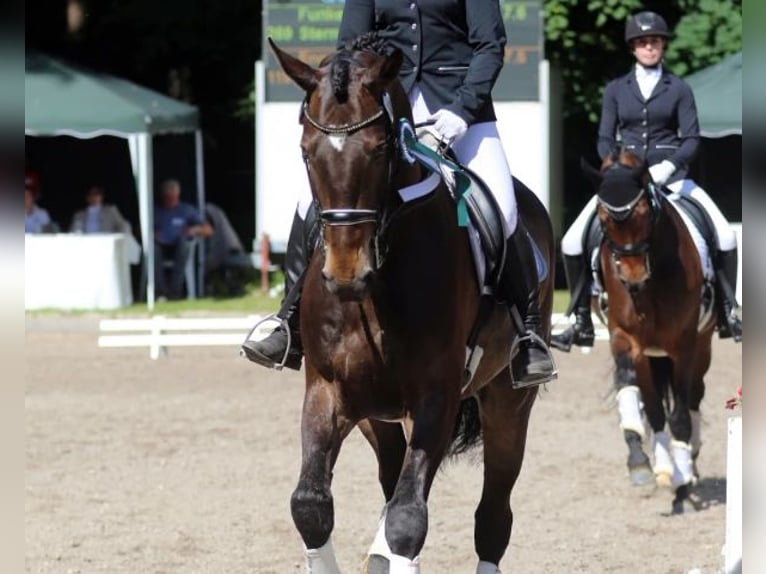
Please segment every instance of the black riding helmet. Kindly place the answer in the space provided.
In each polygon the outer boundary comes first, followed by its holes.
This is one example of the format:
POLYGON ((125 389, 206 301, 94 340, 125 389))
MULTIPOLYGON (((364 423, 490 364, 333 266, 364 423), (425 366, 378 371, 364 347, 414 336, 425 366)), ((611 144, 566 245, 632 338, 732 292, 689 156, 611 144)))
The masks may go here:
POLYGON ((666 38, 670 38, 670 32, 666 22, 663 17, 656 13, 649 11, 643 11, 629 17, 626 23, 625 32, 625 40, 627 43, 636 38, 647 36, 658 36, 666 38))

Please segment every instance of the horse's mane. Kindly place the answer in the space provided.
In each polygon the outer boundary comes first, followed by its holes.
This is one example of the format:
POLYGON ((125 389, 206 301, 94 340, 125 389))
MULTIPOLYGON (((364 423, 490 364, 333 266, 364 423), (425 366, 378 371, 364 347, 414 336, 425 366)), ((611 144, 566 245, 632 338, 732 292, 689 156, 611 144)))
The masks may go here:
POLYGON ((347 102, 351 65, 356 62, 353 55, 357 52, 370 52, 376 55, 383 56, 390 56, 391 48, 386 39, 378 35, 377 31, 372 31, 361 35, 350 41, 342 48, 332 55, 329 62, 330 66, 330 80, 333 93, 339 103, 347 102))

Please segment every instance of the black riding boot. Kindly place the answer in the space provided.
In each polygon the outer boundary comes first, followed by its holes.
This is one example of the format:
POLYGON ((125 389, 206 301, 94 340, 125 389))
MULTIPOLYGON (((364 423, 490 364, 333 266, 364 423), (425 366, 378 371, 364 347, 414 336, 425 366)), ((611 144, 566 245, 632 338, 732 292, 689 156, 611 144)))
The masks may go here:
POLYGON ((736 290, 738 263, 738 248, 727 251, 719 251, 716 265, 718 322, 719 339, 733 338, 735 342, 740 342, 742 338, 742 326, 740 318, 736 314, 737 305, 736 296, 736 290))
POLYGON ((585 255, 573 256, 564 255, 563 258, 567 282, 572 300, 570 304, 570 313, 573 309, 575 316, 575 323, 562 332, 551 336, 551 346, 568 353, 573 345, 584 347, 593 347, 595 336, 594 327, 591 317, 590 301, 591 297, 591 279, 585 255))
POLYGON ((312 231, 314 216, 312 206, 304 222, 296 210, 289 237, 285 257, 285 297, 282 302, 282 306, 277 314, 277 318, 282 320, 281 324, 265 338, 259 341, 247 340, 242 346, 242 353, 251 361, 269 368, 279 367, 284 360, 284 367, 296 370, 300 370, 303 356, 299 327, 299 308, 300 290, 302 286, 302 276, 307 266, 313 249, 315 236, 312 231))
POLYGON ((511 369, 514 388, 526 387, 545 383, 557 378, 555 366, 546 342, 546 334, 543 330, 538 298, 539 294, 539 284, 536 263, 531 243, 523 224, 519 221, 516 230, 508 239, 506 257, 501 284, 509 303, 516 307, 523 325, 517 325, 517 336, 511 347, 518 350, 515 354, 513 349, 511 355, 511 369))

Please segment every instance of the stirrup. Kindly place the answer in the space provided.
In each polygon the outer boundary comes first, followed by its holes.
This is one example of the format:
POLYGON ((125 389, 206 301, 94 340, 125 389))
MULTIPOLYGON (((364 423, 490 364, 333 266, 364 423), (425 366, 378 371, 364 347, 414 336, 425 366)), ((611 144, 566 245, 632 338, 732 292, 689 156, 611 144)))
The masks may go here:
POLYGON ((517 335, 511 345, 509 365, 513 389, 519 389, 547 383, 556 380, 558 376, 557 366, 552 353, 549 347, 543 338, 533 331, 528 330, 522 335, 517 335), (532 377, 526 381, 516 380, 513 375, 513 361, 520 351, 521 344, 525 342, 529 342, 531 346, 545 353, 552 366, 552 371, 548 374, 532 374, 532 377))
POLYGON ((263 323, 274 322, 278 323, 278 327, 281 326, 287 335, 287 344, 285 352, 280 363, 273 362, 272 366, 260 361, 256 361, 257 363, 270 368, 273 368, 279 371, 283 369, 288 360, 292 344, 292 334, 287 320, 280 317, 276 313, 267 316, 256 323, 248 333, 240 349, 240 356, 248 359, 244 344, 251 340, 251 337, 263 323))

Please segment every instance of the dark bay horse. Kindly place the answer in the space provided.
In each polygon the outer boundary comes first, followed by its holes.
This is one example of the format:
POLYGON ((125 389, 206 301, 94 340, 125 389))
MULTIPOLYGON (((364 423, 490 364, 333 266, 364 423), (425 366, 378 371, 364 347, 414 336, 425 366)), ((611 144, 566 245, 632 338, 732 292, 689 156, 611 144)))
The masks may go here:
POLYGON ((695 461, 700 448, 699 411, 705 388, 704 378, 711 361, 711 343, 715 322, 713 315, 705 312, 706 288, 701 259, 690 232, 679 213, 666 196, 654 188, 646 168, 638 158, 630 153, 617 151, 605 160, 599 173, 591 168, 598 193, 598 216, 604 236, 600 251, 600 263, 608 304, 607 315, 611 349, 616 368, 614 379, 621 425, 629 450, 628 469, 633 485, 656 484, 675 488, 674 512, 681 512, 696 476, 695 461), (652 431, 653 468, 641 445, 645 433, 641 405, 652 431), (666 433, 666 417, 671 436, 666 433))
MULTIPOLYGON (((306 273, 300 311, 306 382, 302 419, 302 464, 298 484, 291 498, 292 517, 305 545, 308 573, 339 573, 331 543, 334 516, 331 486, 333 471, 343 440, 358 426, 376 453, 385 505, 366 565, 367 572, 417 573, 428 526, 427 502, 435 472, 454 446, 483 438, 484 486, 475 517, 475 545, 481 574, 494 574, 509 542, 513 520, 509 497, 522 465, 529 416, 538 390, 531 387, 514 391, 508 367, 513 328, 506 307, 495 303, 478 340, 484 355, 468 387, 463 388, 467 341, 480 307, 480 294, 466 229, 458 226, 455 204, 439 178, 434 192, 404 205, 397 191, 422 181, 421 166, 403 161, 395 129, 400 117, 412 121, 411 108, 397 78, 403 55, 398 50, 389 54, 368 34, 351 46, 328 57, 316 69, 270 44, 285 73, 307 94, 301 115, 303 128, 301 146, 322 225, 321 238, 306 273)), ((546 211, 531 191, 519 185, 517 192, 520 215, 552 270, 554 251, 552 228, 546 211)), ((550 273, 540 290, 545 329, 550 332, 553 279, 550 273)))

